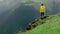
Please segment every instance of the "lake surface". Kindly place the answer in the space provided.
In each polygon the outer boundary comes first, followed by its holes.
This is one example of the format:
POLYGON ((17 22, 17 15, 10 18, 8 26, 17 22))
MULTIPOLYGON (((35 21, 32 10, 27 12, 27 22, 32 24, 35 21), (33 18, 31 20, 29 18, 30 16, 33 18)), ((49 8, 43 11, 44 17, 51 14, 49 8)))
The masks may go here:
POLYGON ((9 12, 5 12, 1 15, 0 19, 1 18, 0 20, 2 21, 0 21, 2 25, 1 24, 0 30, 0 34, 13 34, 15 32, 20 31, 21 28, 21 30, 25 30, 25 29, 28 24, 29 23, 33 21, 34 19, 40 15, 39 11, 35 10, 32 6, 28 7, 30 6, 22 6, 20 7, 15 10, 14 9, 14 13, 13 11, 9 16, 9 12), (9 17, 6 17, 7 16, 9 17), (5 19, 5 20, 4 21, 4 19, 5 19))
MULTIPOLYGON (((15 32, 21 31, 21 30, 25 30, 26 27, 28 25, 28 23, 32 22, 34 19, 40 16, 40 13, 39 10, 36 10, 33 6, 24 6, 22 5, 22 6, 20 6, 19 8, 16 8, 11 14, 9 13, 10 10, 9 10, 0 15, 0 34, 14 34, 15 32), (10 14, 10 15, 9 14, 10 14)), ((59 11, 58 12, 54 10, 53 11, 50 11, 47 9, 47 12, 46 13, 47 15, 53 15, 53 14, 56 14, 59 13, 59 11)))

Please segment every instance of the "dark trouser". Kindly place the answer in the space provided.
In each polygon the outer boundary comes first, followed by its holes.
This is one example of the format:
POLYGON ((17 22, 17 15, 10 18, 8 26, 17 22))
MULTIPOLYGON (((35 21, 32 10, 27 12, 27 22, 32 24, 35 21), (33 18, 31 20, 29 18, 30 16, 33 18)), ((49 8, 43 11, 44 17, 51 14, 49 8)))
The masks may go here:
POLYGON ((41 17, 45 16, 44 15, 44 12, 41 12, 41 17))

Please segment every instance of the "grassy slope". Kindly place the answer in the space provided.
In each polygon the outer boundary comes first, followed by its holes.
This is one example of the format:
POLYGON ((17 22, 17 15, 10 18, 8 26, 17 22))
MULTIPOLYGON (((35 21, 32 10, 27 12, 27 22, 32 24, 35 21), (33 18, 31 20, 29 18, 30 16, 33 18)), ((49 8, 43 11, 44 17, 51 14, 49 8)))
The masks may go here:
MULTIPOLYGON (((44 24, 40 25, 39 24, 36 28, 26 32, 21 33, 24 34, 60 34, 60 17, 58 15, 51 17, 51 18, 46 20, 44 24)), ((20 33, 19 32, 19 34, 20 34, 20 33)))

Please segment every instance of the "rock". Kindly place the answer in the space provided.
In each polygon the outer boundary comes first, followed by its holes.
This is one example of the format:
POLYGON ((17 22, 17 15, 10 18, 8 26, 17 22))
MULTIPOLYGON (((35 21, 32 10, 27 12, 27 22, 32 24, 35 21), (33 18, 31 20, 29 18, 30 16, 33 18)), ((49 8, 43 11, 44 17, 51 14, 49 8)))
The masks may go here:
POLYGON ((31 30, 31 25, 27 25, 29 26, 25 29, 27 30, 31 30))
POLYGON ((45 16, 40 18, 42 19, 42 20, 47 18, 48 17, 50 16, 45 16))
POLYGON ((33 26, 32 27, 34 28, 38 25, 35 23, 31 25, 33 26))

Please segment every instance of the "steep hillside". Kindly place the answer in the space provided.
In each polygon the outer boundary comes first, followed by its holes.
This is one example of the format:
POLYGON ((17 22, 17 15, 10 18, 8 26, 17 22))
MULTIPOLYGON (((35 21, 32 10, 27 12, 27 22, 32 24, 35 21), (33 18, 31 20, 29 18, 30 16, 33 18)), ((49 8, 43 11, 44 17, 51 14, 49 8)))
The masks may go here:
POLYGON ((44 24, 40 25, 39 25, 35 28, 29 31, 21 33, 17 33, 20 34, 60 34, 60 15, 59 14, 57 15, 52 16, 48 19, 46 19, 44 24))

